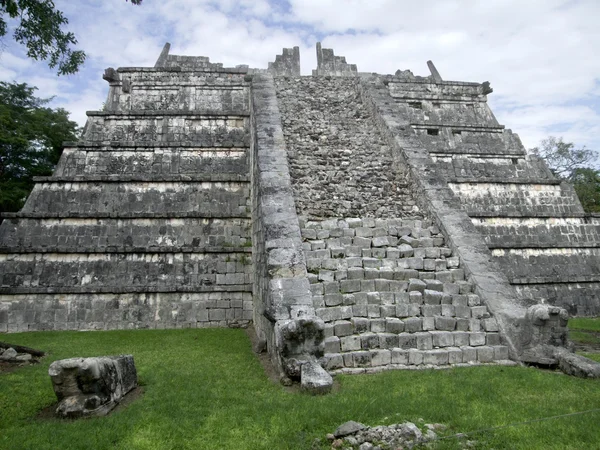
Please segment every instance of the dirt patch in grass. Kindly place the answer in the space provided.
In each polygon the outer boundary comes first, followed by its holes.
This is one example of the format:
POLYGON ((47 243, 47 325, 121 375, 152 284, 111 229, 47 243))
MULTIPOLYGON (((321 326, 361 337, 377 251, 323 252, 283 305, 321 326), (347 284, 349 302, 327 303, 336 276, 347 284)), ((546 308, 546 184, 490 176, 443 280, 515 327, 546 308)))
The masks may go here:
POLYGON ((0 361, 0 374, 13 372, 21 368, 40 363, 39 362, 39 359, 34 358, 33 360, 15 363, 14 362, 0 361))
POLYGON ((578 330, 575 332, 571 332, 569 336, 574 345, 577 352, 600 353, 600 332, 588 330, 578 330))
MULTIPOLYGON (((138 386, 124 396, 117 406, 110 411, 107 416, 122 410, 137 400, 143 395, 144 391, 143 386, 138 386)), ((65 418, 58 416, 55 411, 59 402, 55 402, 39 411, 36 418, 42 420, 81 420, 82 418, 77 419, 65 418)), ((86 417, 85 419, 90 417, 86 417)))

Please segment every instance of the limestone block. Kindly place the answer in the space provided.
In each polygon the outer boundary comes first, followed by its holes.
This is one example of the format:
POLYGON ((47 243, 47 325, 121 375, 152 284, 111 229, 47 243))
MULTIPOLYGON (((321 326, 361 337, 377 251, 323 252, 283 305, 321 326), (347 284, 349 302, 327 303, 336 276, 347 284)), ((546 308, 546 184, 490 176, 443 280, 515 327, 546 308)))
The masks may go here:
POLYGON ((56 413, 64 417, 75 418, 80 417, 105 415, 116 406, 127 393, 137 386, 137 373, 132 355, 113 356, 84 358, 74 358, 55 361, 49 366, 49 374, 51 378, 54 391, 59 401, 56 413))
POLYGON ((427 350, 423 352, 423 364, 440 365, 444 365, 448 364, 448 351, 444 349, 445 350, 439 349, 434 349, 432 350, 427 350))
POLYGON ((371 350, 371 363, 373 367, 389 365, 391 362, 391 351, 388 349, 380 349, 376 350, 371 350))
POLYGON ((431 331, 432 338, 432 342, 434 347, 449 347, 454 346, 454 340, 453 333, 446 331, 431 331))
POLYGON ((477 348, 477 360, 480 362, 492 362, 494 359, 494 348, 487 346, 482 346, 477 348))
POLYGON ((325 394, 330 392, 333 384, 333 378, 315 361, 308 361, 302 365, 301 372, 301 389, 312 394, 325 394))
POLYGON ((408 363, 408 351, 404 349, 396 348, 395 348, 391 350, 391 360, 392 364, 396 364, 407 365, 408 363))
POLYGON ((470 335, 470 345, 475 347, 478 346, 482 346, 486 344, 486 333, 482 332, 471 332, 470 335))

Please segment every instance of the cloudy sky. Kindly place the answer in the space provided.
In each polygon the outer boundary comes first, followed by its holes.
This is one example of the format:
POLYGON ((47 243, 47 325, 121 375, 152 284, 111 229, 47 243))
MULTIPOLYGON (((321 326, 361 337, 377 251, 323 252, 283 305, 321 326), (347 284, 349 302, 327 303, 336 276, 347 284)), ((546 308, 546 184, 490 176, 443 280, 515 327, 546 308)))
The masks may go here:
POLYGON ((445 80, 490 81, 494 91, 488 99, 499 121, 519 134, 528 149, 549 135, 561 136, 577 145, 600 151, 600 1, 596 0, 390 0, 143 0, 142 6, 134 6, 124 0, 55 0, 56 5, 70 21, 68 28, 75 33, 88 59, 77 75, 57 77, 43 62, 31 61, 6 35, 0 56, 0 80, 26 82, 39 88, 38 97, 56 96, 53 104, 71 111, 73 119, 83 124, 86 110, 100 109, 109 87, 100 77, 106 67, 153 66, 165 42, 171 42, 171 54, 210 56, 212 62, 222 62, 226 67, 243 64, 264 69, 284 47, 300 46, 303 75, 316 67, 315 44, 318 40, 365 72, 393 73, 398 69, 410 69, 417 75, 428 75, 426 60, 432 59, 445 80))

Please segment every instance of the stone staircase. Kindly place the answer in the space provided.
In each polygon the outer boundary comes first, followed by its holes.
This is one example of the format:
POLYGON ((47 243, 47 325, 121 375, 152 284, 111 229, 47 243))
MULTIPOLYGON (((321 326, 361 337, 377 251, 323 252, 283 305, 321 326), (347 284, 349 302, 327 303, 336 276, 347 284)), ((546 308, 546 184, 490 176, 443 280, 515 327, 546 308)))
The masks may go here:
POLYGON ((170 56, 162 67, 109 69, 104 76, 111 85, 105 110, 90 112, 81 142, 68 144, 53 176, 40 178, 22 211, 5 219, 0 228, 0 313, 6 315, 1 332, 52 329, 108 329, 138 327, 164 328, 222 326, 245 326, 252 318, 250 193, 249 176, 249 87, 243 70, 225 69, 202 58, 170 56))
POLYGON ((571 314, 592 315, 600 313, 600 232, 598 219, 586 216, 572 186, 556 179, 542 160, 527 153, 517 136, 499 124, 487 104, 487 94, 491 92, 489 84, 454 82, 411 76, 405 72, 387 79, 389 92, 402 114, 402 118, 408 121, 436 164, 437 171, 443 175, 487 244, 493 255, 521 297, 533 304, 542 300, 566 308, 571 314))

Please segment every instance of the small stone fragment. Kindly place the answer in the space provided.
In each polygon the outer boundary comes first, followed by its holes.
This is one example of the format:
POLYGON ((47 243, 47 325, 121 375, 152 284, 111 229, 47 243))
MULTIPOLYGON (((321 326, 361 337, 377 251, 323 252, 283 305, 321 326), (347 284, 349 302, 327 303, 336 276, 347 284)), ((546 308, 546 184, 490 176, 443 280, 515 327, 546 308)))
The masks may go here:
POLYGON ((17 356, 17 351, 12 348, 8 348, 2 354, 1 353, 0 360, 8 360, 15 359, 17 356))
POLYGON ((342 437, 354 434, 360 431, 369 428, 365 425, 354 421, 348 421, 338 427, 334 433, 334 437, 342 437))

